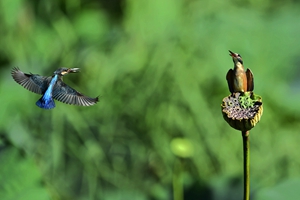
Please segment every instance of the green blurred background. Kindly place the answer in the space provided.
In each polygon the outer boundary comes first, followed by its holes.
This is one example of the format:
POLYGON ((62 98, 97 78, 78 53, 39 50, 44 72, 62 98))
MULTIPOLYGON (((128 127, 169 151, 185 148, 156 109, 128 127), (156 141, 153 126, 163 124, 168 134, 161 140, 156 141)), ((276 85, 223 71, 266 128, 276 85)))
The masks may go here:
POLYGON ((182 192, 185 200, 233 200, 242 198, 242 141, 240 132, 234 130, 223 120, 220 107, 223 98, 229 94, 225 77, 228 70, 234 66, 228 54, 229 49, 242 55, 246 67, 251 69, 255 77, 255 92, 263 97, 264 113, 261 120, 251 132, 251 196, 257 200, 280 199, 299 199, 300 175, 299 143, 300 113, 300 6, 298 1, 240 0, 223 1, 171 0, 61 0, 46 1, 24 0, 0 0, 0 92, 1 96, 0 121, 0 200, 22 199, 84 200, 89 199, 120 200, 157 200, 180 199, 182 192), (91 107, 76 107, 57 102, 54 110, 42 110, 34 104, 41 97, 26 90, 12 80, 10 72, 15 65, 23 71, 50 76, 59 67, 79 67, 82 73, 69 75, 64 79, 66 83, 89 96, 100 96, 100 103, 91 107))

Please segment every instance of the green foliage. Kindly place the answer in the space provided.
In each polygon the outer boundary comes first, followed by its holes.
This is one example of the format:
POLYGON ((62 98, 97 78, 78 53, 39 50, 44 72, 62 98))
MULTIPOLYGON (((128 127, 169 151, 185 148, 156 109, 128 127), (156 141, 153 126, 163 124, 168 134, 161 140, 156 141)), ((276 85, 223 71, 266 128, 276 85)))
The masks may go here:
MULTIPOLYGON (((230 175, 242 177, 242 146, 240 134, 227 125, 220 112, 220 104, 224 96, 229 94, 225 77, 228 70, 233 64, 228 54, 228 49, 241 54, 246 68, 251 68, 254 75, 255 90, 264 100, 264 114, 260 122, 251 132, 251 181, 260 188, 270 187, 286 179, 299 176, 298 150, 300 109, 299 102, 299 62, 300 42, 297 38, 300 30, 299 21, 299 5, 293 2, 275 3, 268 1, 233 1, 229 2, 168 0, 136 1, 114 1, 114 5, 103 1, 56 1, 2 0, 0 4, 1 39, 0 44, 0 92, 1 96, 0 131, 18 150, 24 151, 26 158, 16 157, 12 160, 1 151, 2 161, 8 169, 21 168, 22 162, 29 163, 24 173, 33 175, 32 179, 25 177, 8 176, 0 182, 5 200, 25 189, 25 183, 32 186, 37 194, 46 196, 45 191, 54 199, 171 199, 173 171, 178 159, 174 153, 172 141, 176 138, 188 141, 192 153, 189 158, 182 158, 182 178, 185 188, 185 199, 200 199, 198 195, 203 195, 201 199, 210 199, 206 187, 217 188, 211 180, 230 175), (54 110, 43 110, 34 105, 40 96, 27 91, 12 80, 9 70, 16 65, 23 71, 49 76, 59 67, 81 67, 81 73, 66 76, 63 81, 89 96, 100 96, 100 102, 92 107, 76 107, 57 102, 54 110), (47 183, 42 186, 34 185, 39 178, 47 183), (115 13, 117 4, 123 13, 115 13), (35 171, 40 171, 43 176, 37 175, 35 171), (12 182, 17 185, 10 188, 12 182)), ((4 177, 6 172, 0 170, 0 177, 4 177)))
POLYGON ((38 169, 36 165, 33 160, 29 158, 25 159, 13 148, 7 148, 3 150, 2 149, 0 158, 3 162, 0 166, 0 172, 1 170, 0 177, 1 182, 0 185, 0 198, 6 200, 10 199, 29 200, 29 199, 34 200, 38 200, 42 199, 44 200, 51 199, 46 189, 42 184, 42 179, 38 169))
POLYGON ((285 181, 279 184, 272 188, 266 188, 258 192, 256 199, 259 200, 277 200, 286 199, 295 200, 299 199, 300 193, 298 188, 299 188, 300 183, 299 179, 291 179, 287 181, 285 181))

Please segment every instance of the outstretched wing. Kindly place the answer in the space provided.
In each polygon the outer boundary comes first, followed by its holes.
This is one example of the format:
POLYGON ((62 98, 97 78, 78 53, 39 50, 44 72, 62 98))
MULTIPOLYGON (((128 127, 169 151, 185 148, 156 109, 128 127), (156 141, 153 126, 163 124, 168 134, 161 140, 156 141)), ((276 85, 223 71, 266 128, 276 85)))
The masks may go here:
POLYGON ((94 98, 88 97, 84 95, 67 85, 63 82, 60 80, 58 80, 53 89, 53 93, 52 94, 54 99, 55 99, 64 103, 69 104, 84 106, 90 106, 96 104, 98 101, 98 97, 94 98))
POLYGON ((45 91, 49 82, 49 77, 42 76, 35 74, 27 74, 22 72, 19 68, 16 67, 12 69, 11 74, 13 78, 17 83, 21 85, 25 88, 32 92, 39 94, 43 94, 45 91))
POLYGON ((247 91, 253 91, 254 89, 254 79, 252 71, 249 69, 246 70, 247 82, 247 91))
POLYGON ((233 69, 230 69, 227 74, 226 77, 228 85, 229 91, 232 93, 234 93, 234 87, 233 89, 234 83, 234 73, 233 69))

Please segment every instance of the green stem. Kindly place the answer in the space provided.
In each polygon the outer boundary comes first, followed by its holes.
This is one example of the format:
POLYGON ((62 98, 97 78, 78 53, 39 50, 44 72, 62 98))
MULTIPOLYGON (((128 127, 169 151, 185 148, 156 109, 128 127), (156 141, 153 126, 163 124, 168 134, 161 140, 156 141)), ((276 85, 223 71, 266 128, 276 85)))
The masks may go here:
POLYGON ((243 161, 244 173, 244 200, 249 200, 250 198, 250 145, 249 136, 250 132, 248 131, 242 131, 243 145, 243 155, 244 163, 243 161))
POLYGON ((173 174, 173 199, 176 200, 183 200, 183 186, 181 174, 182 168, 182 163, 180 159, 181 158, 176 158, 174 165, 173 174))

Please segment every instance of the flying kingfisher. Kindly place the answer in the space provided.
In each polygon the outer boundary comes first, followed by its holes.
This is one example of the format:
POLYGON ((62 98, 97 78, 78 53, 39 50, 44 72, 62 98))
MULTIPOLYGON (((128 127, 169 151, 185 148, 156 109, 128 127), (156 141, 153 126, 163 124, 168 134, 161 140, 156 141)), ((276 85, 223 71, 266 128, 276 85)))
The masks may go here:
POLYGON ((234 69, 230 69, 227 74, 226 77, 228 84, 229 89, 231 93, 240 92, 244 93, 245 92, 249 91, 253 91, 254 87, 253 75, 251 70, 250 69, 244 70, 243 61, 241 55, 237 53, 233 53, 233 52, 229 50, 230 54, 228 54, 232 57, 234 64, 234 69))
POLYGON ((43 95, 36 103, 37 106, 44 109, 51 109, 55 107, 55 103, 53 99, 55 99, 64 103, 69 104, 84 106, 90 106, 96 104, 98 101, 98 97, 94 98, 88 97, 82 94, 69 86, 63 82, 63 76, 69 73, 75 73, 79 71, 79 68, 60 68, 55 71, 53 76, 45 77, 47 76, 41 76, 37 74, 27 74, 22 72, 18 67, 13 68, 11 73, 13 78, 16 82, 32 92, 43 95))

